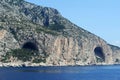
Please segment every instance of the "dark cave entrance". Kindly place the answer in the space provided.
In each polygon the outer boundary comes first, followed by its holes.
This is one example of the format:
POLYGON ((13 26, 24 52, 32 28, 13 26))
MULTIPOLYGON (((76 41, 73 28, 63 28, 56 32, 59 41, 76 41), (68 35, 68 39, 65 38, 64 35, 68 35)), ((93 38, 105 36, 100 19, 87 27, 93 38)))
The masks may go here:
POLYGON ((104 50, 100 47, 96 47, 94 50, 96 59, 96 62, 105 62, 105 57, 103 51, 104 50))
POLYGON ((38 48, 37 44, 32 42, 27 42, 21 47, 24 49, 28 49, 32 51, 39 51, 38 48))

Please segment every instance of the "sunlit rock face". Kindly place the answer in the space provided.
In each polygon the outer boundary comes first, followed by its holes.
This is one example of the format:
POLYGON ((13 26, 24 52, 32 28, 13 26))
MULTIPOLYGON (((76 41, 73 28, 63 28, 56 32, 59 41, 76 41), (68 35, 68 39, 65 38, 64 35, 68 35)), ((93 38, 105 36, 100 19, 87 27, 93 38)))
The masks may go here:
MULTIPOLYGON (((99 37, 79 27, 72 23, 68 20, 61 16, 59 12, 55 9, 46 7, 42 7, 31 3, 26 2, 23 0, 2 0, 0 3, 0 55, 6 55, 10 50, 19 49, 28 49, 31 51, 37 51, 37 55, 40 55, 40 57, 36 56, 32 56, 32 58, 30 61, 24 62, 15 57, 11 57, 11 62, 6 63, 7 66, 13 65, 14 62, 14 66, 23 65, 29 66, 31 65, 36 66, 34 65, 40 66, 38 65, 51 66, 49 65, 54 66, 53 65, 57 66, 70 65, 102 65, 107 64, 120 63, 119 58, 120 60, 120 49, 118 48, 117 47, 117 51, 114 46, 111 47, 108 43, 99 37), (42 59, 37 60, 37 64, 32 62, 36 57, 42 59), (45 61, 39 62, 39 60, 44 59, 45 57, 45 61)), ((4 61, 0 63, 5 66, 4 61)))
POLYGON ((13 35, 5 30, 0 30, 0 55, 3 55, 7 53, 7 51, 9 51, 11 49, 19 48, 19 44, 18 43, 13 36, 13 35))

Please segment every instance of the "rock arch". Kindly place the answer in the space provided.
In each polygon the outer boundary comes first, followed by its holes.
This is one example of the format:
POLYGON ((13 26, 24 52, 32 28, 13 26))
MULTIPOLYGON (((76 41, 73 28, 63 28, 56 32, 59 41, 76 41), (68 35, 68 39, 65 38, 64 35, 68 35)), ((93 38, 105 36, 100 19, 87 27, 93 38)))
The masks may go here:
POLYGON ((105 57, 102 47, 96 47, 94 50, 95 55, 96 59, 96 62, 105 62, 105 57))
POLYGON ((39 51, 37 44, 33 42, 27 42, 23 44, 22 49, 27 49, 35 51, 39 51))

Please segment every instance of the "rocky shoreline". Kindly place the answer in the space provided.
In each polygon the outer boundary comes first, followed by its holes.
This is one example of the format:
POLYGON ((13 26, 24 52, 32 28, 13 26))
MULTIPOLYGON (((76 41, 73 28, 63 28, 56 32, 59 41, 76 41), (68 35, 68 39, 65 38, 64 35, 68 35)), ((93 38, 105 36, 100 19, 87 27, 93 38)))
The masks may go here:
POLYGON ((45 67, 49 66, 53 67, 51 66, 94 66, 99 65, 97 66, 102 65, 102 66, 111 65, 117 65, 115 64, 109 64, 103 63, 99 64, 101 63, 97 64, 82 64, 78 65, 80 64, 76 65, 78 64, 74 65, 64 65, 66 64, 62 65, 58 65, 48 64, 42 63, 38 63, 24 62, 14 62, 10 63, 0 63, 0 67, 36 67, 47 66, 45 67))

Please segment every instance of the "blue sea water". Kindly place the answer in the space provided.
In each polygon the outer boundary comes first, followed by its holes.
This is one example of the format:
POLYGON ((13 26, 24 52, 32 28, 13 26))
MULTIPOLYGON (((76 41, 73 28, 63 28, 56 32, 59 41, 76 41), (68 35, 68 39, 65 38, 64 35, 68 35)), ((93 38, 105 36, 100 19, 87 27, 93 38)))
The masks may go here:
POLYGON ((12 67, 7 68, 3 67, 0 68, 0 80, 120 80, 120 65, 116 65, 112 66, 82 66, 66 67, 20 67, 22 68, 18 67, 14 68, 12 67))

